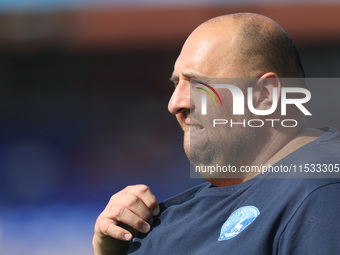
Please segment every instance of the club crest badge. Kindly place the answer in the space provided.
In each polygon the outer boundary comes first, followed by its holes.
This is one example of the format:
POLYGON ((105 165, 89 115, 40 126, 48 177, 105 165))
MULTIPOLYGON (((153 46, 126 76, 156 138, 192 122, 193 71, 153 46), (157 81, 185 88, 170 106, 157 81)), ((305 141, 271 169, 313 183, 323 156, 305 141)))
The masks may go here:
POLYGON ((220 235, 217 241, 221 241, 230 239, 236 236, 241 232, 255 220, 260 214, 260 212, 258 208, 254 206, 244 206, 240 208, 233 212, 223 225, 221 229, 220 235))

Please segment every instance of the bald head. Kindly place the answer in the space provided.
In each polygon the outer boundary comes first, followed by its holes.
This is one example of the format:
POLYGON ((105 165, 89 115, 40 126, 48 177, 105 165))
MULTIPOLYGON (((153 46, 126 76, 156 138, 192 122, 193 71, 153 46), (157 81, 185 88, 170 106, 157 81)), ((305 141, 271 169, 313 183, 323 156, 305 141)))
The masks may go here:
MULTIPOLYGON (((202 24, 193 31, 184 44, 180 54, 176 61, 171 79, 175 84, 175 88, 169 103, 169 111, 175 115, 184 132, 184 148, 193 165, 230 165, 238 167, 242 165, 261 165, 266 162, 300 131, 303 125, 304 115, 297 109, 287 108, 286 118, 296 120, 300 124, 288 129, 266 125, 262 128, 255 128, 249 125, 240 126, 231 124, 232 122, 240 124, 253 119, 264 120, 267 116, 267 110, 271 111, 269 116, 274 119, 279 119, 280 111, 274 103, 278 104, 282 80, 277 77, 303 77, 303 72, 296 49, 292 41, 277 23, 266 17, 260 15, 243 13, 217 17, 202 24), (212 100, 204 102, 198 83, 192 82, 197 78, 207 78, 206 82, 214 85, 216 81, 236 85, 239 89, 243 90, 243 94, 217 86, 221 107, 213 107, 212 100), (245 92, 248 97, 248 106, 252 106, 258 111, 266 111, 265 115, 255 113, 248 107, 243 114, 233 114, 235 107, 242 106, 245 92), (230 126, 216 126, 211 124, 217 119, 230 120, 230 126), (201 113, 199 108, 203 109, 210 105, 208 114, 201 113), (236 102, 235 98, 241 98, 241 102, 236 102), (252 86, 252 92, 248 92, 252 86), (219 80, 213 78, 224 78, 219 80)), ((222 173, 213 175, 201 175, 217 186, 230 185, 229 176, 222 173), (221 182, 217 179, 222 177, 221 182)), ((246 174, 240 177, 242 181, 253 177, 246 174)))
MULTIPOLYGON (((210 38, 218 40, 220 47, 229 48, 224 52, 228 52, 228 58, 232 57, 229 52, 232 51, 234 60, 236 60, 242 69, 244 75, 250 77, 262 74, 266 72, 275 72, 279 77, 286 78, 304 78, 304 72, 295 44, 284 30, 274 21, 264 16, 250 13, 239 13, 235 14, 220 16, 207 21, 200 25, 195 31, 202 34, 209 33, 210 38)), ((219 49, 215 47, 216 50, 221 50, 219 49)))

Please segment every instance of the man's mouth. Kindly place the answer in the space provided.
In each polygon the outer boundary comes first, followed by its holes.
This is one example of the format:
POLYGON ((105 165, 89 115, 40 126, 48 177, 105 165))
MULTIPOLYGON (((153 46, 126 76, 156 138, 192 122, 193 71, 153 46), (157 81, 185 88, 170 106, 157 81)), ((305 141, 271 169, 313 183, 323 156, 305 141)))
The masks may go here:
POLYGON ((200 131, 204 129, 204 127, 197 122, 195 121, 190 119, 186 119, 185 122, 186 125, 188 129, 186 129, 190 132, 196 132, 200 131))
POLYGON ((203 129, 204 128, 198 125, 189 125, 189 130, 190 132, 203 129))

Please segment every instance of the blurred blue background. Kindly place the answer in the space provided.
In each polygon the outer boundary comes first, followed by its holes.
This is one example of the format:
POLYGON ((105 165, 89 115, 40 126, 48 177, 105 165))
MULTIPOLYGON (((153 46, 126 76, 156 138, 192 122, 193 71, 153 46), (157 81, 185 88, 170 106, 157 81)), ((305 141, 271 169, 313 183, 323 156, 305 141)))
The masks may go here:
MULTIPOLYGON (((128 185, 142 183, 149 185, 159 201, 163 200, 203 181, 189 178, 189 165, 182 148, 182 133, 175 119, 167 110, 167 104, 173 89, 168 79, 171 74, 174 62, 186 37, 201 22, 218 15, 242 11, 249 11, 264 14, 278 21, 297 42, 308 77, 339 77, 340 63, 340 23, 338 19, 340 5, 338 1, 274 1, 216 1, 192 0, 184 4, 179 1, 128 1, 75 1, 1 0, 0 6, 0 255, 92 254, 91 241, 95 219, 104 208, 111 195, 128 185)), ((329 93, 333 96, 340 92, 339 87, 333 87, 331 91, 317 89, 317 93, 329 93)), ((310 121, 309 125, 314 126, 331 124, 323 119, 310 121)), ((338 118, 327 116, 333 126, 340 128, 338 118)))

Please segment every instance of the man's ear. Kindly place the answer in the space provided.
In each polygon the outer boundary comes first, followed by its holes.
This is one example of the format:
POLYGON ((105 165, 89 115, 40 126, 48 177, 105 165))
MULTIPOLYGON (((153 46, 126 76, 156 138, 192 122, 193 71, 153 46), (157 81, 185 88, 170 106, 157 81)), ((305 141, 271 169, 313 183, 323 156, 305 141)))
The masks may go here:
POLYGON ((261 76, 254 86, 253 97, 253 101, 254 107, 258 110, 268 110, 272 108, 273 104, 273 102, 277 104, 280 100, 281 90, 281 85, 279 77, 275 73, 271 72, 268 72, 261 76))

